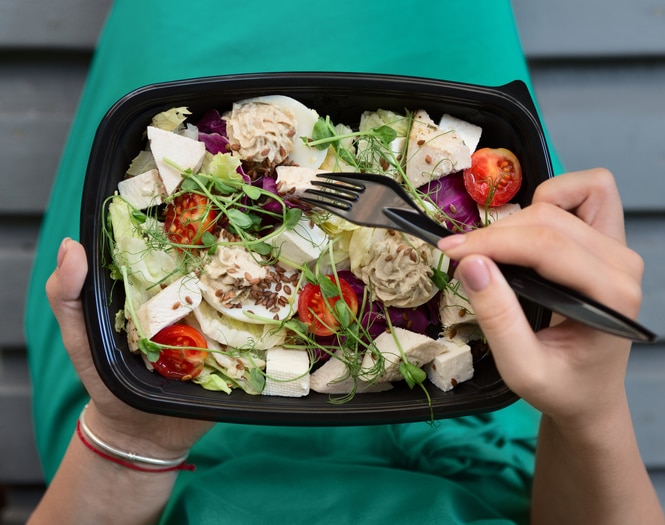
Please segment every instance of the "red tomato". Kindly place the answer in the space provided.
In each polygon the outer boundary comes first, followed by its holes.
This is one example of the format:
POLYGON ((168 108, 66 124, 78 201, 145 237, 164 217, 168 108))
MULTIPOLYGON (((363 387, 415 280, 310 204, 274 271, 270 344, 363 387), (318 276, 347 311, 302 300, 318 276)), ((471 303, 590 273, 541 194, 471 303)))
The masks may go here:
POLYGON ((206 196, 195 193, 182 193, 174 198, 167 206, 165 214, 165 230, 170 241, 176 244, 198 244, 204 233, 213 229, 217 213, 206 196))
POLYGON ((163 329, 150 339, 155 343, 182 348, 167 348, 161 350, 159 359, 153 363, 154 368, 163 376, 170 379, 188 380, 197 376, 203 368, 204 361, 208 353, 206 350, 200 350, 208 347, 205 337, 196 329, 188 325, 180 324, 174 324, 163 329))
MULTIPOLYGON (((307 324, 311 333, 320 336, 332 335, 339 328, 340 324, 334 313, 335 304, 340 300, 340 296, 331 297, 327 298, 328 307, 324 302, 323 294, 319 285, 308 283, 300 293, 298 301, 298 314, 301 321, 307 324)), ((354 316, 358 311, 358 299, 356 293, 348 282, 340 278, 338 283, 333 275, 326 276, 338 286, 342 293, 342 299, 347 305, 354 316)))
POLYGON ((522 172, 520 164, 516 156, 509 150, 502 148, 483 148, 474 152, 472 156, 472 166, 464 171, 463 175, 465 187, 470 196, 480 205, 492 207, 500 206, 510 201, 520 188, 522 180, 522 172))

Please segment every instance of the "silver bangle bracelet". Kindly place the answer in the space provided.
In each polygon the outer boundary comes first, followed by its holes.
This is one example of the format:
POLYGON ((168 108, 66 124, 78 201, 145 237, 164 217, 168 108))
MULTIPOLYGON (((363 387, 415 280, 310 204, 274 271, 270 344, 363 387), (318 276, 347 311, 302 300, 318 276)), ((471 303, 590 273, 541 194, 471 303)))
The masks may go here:
POLYGON ((80 428, 87 438, 98 448, 106 453, 129 462, 136 463, 141 463, 161 467, 175 467, 184 463, 188 456, 186 455, 173 459, 166 460, 148 457, 120 450, 108 444, 93 433, 87 425, 85 419, 85 412, 88 406, 86 403, 79 417, 80 428))

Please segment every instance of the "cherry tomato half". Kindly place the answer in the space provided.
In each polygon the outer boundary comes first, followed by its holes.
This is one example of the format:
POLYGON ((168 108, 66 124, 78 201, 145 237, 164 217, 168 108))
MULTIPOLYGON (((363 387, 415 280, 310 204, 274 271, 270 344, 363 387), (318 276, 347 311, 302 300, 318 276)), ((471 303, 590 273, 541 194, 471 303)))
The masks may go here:
POLYGON ((483 206, 494 207, 500 206, 508 202, 518 191, 522 182, 522 172, 520 164, 517 158, 511 151, 504 148, 482 148, 472 153, 472 165, 464 171, 463 176, 465 188, 474 201, 483 206))
POLYGON ((196 193, 189 192, 178 195, 167 205, 165 215, 165 230, 170 241, 176 244, 185 244, 189 245, 198 244, 204 233, 213 229, 218 212, 214 208, 207 197, 196 193))
POLYGON ((194 378, 202 371, 205 359, 208 353, 206 350, 200 350, 208 347, 205 337, 196 329, 188 325, 180 324, 175 324, 166 327, 152 337, 152 341, 160 344, 182 348, 166 348, 161 350, 159 359, 153 363, 154 369, 166 378, 185 381, 194 378))
MULTIPOLYGON (((324 299, 320 286, 312 283, 307 283, 300 293, 298 301, 298 314, 301 321, 308 325, 310 333, 320 336, 332 335, 339 328, 340 324, 334 313, 335 305, 340 299, 340 295, 324 299), (327 299, 328 307, 323 301, 327 299)), ((327 276, 341 291, 341 298, 347 305, 354 316, 358 311, 358 298, 356 293, 348 282, 341 278, 337 281, 334 275, 327 276)))

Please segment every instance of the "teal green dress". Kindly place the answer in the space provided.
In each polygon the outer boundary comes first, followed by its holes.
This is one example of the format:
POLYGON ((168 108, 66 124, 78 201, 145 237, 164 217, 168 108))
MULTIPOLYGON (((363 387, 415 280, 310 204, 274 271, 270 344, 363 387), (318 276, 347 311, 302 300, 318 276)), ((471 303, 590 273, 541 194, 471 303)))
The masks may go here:
MULTIPOLYGON (((410 0, 375 0, 222 2, 215 0, 120 0, 115 2, 103 32, 63 156, 43 225, 28 298, 26 330, 34 391, 34 412, 37 442, 47 482, 54 475, 87 397, 62 346, 58 327, 43 293, 45 282, 54 267, 59 243, 65 235, 78 239, 80 196, 90 148, 97 125, 109 107, 130 90, 153 82, 221 74, 276 71, 345 71, 401 74, 491 85, 529 79, 508 0, 410 0)), ((289 428, 218 423, 192 450, 191 458, 199 469, 181 473, 162 522, 172 524, 241 523, 245 525, 273 523, 359 524, 412 523, 419 525, 465 523, 499 524, 527 522, 538 413, 520 401, 505 409, 485 415, 444 420, 437 425, 421 424, 326 428, 289 428)))

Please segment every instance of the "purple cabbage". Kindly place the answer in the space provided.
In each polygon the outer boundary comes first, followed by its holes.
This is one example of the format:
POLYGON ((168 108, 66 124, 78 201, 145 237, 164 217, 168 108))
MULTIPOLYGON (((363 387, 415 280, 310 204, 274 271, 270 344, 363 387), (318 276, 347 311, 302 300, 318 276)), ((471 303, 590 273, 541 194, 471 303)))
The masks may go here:
POLYGON ((209 134, 215 133, 226 136, 226 122, 221 117, 220 113, 216 109, 211 109, 204 114, 197 124, 198 131, 209 134))
POLYGON ((214 155, 218 153, 225 153, 229 151, 228 147, 229 143, 226 130, 226 122, 222 120, 221 116, 217 110, 212 109, 206 112, 197 125, 199 132, 199 140, 205 144, 207 151, 214 155))
POLYGON ((444 212, 445 216, 444 222, 448 228, 454 231, 469 231, 476 228, 480 225, 480 217, 477 204, 469 195, 465 188, 462 171, 429 182, 418 189, 428 195, 437 206, 444 212))
MULTIPOLYGON (((392 325, 397 327, 404 328, 420 333, 425 333, 439 322, 435 299, 416 308, 385 307, 381 302, 374 302, 366 307, 361 322, 371 337, 375 338, 388 328, 386 316, 387 311, 392 325)), ((338 271, 338 276, 348 282, 361 300, 363 296, 365 284, 349 270, 338 271)))

